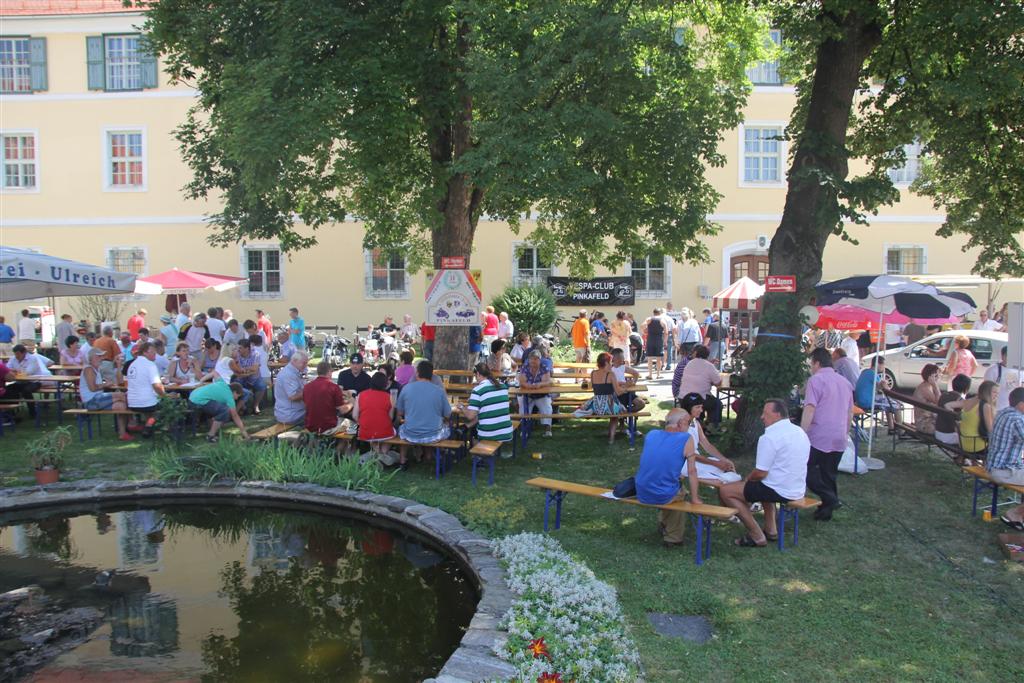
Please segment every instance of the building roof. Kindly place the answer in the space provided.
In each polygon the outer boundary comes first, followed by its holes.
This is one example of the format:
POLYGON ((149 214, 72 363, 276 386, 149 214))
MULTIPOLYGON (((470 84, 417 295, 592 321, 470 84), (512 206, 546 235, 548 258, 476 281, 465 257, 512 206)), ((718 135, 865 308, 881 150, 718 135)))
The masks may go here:
POLYGON ((58 15, 77 15, 134 12, 143 11, 137 7, 125 7, 123 0, 3 0, 0 4, 0 16, 35 16, 58 15))

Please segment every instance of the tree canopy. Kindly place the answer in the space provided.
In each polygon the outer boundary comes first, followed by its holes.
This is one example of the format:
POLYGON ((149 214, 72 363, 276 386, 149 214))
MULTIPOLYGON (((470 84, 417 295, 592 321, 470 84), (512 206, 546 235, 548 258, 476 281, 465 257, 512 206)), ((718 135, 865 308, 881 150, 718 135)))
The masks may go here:
POLYGON ((612 266, 655 248, 682 261, 708 258, 701 239, 718 228, 708 219, 720 197, 705 176, 707 169, 725 163, 718 149, 723 131, 736 127, 750 87, 743 70, 763 52, 766 23, 748 3, 708 0, 690 3, 616 0, 433 0, 324 3, 319 0, 162 0, 150 6, 146 30, 174 77, 197 86, 200 97, 177 134, 194 177, 187 190, 192 197, 217 197, 224 206, 214 217, 213 243, 276 238, 285 252, 315 245, 316 229, 354 216, 365 223, 365 246, 402 251, 415 267, 448 255, 470 255, 477 221, 484 214, 517 227, 526 214, 538 220, 531 240, 553 259, 568 263, 573 272, 589 272, 597 262, 612 266))

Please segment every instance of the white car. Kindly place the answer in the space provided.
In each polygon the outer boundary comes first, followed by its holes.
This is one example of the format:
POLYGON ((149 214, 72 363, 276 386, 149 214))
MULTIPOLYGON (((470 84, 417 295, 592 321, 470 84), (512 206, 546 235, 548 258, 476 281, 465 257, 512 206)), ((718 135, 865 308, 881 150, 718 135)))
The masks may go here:
MULTIPOLYGON (((1000 362, 1002 349, 1008 344, 1008 334, 1003 332, 972 330, 947 330, 931 335, 905 347, 880 352, 885 361, 885 382, 890 388, 910 394, 922 380, 921 371, 926 364, 932 363, 943 369, 953 351, 953 339, 961 334, 971 340, 969 348, 976 358, 978 366, 972 377, 972 391, 976 390, 983 380, 986 370, 992 365, 1000 362)), ((861 359, 862 368, 868 367, 875 354, 868 354, 861 359)), ((944 390, 949 379, 944 377, 939 382, 944 390)))

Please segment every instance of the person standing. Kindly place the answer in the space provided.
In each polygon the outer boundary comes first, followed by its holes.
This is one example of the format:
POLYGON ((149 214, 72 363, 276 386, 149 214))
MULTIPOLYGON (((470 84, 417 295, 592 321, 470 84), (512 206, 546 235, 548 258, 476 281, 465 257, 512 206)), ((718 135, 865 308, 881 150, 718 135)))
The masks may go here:
MULTIPOLYGON (((1001 484, 1024 485, 1024 387, 1017 387, 1010 394, 1008 398, 1009 407, 1000 410, 996 417, 990 437, 987 457, 985 465, 993 480, 1001 484)), ((1024 505, 1018 505, 1001 515, 1001 521, 1019 531, 1024 531, 1024 505)))
MULTIPOLYGON (((760 416, 766 432, 758 439, 755 468, 743 481, 725 484, 718 490, 722 505, 735 508, 747 531, 746 535, 734 543, 742 547, 763 547, 778 538, 775 504, 784 505, 805 496, 805 480, 808 470, 808 452, 814 452, 807 435, 788 419, 788 409, 782 399, 768 399, 760 416), (763 502, 765 526, 762 530, 752 515, 749 504, 754 502, 763 502)), ((838 381, 845 384, 845 380, 837 377, 838 381)))
MULTIPOLYGON (((664 430, 651 430, 646 434, 637 472, 635 476, 636 495, 638 502, 651 505, 663 505, 675 501, 680 492, 680 472, 687 471, 691 503, 696 504, 703 503, 698 493, 698 480, 695 459, 695 445, 688 431, 683 410, 674 407, 666 416, 664 430)), ((686 521, 686 514, 680 511, 659 510, 658 521, 664 547, 676 547, 683 544, 686 521)))
POLYGON ((851 359, 859 368, 860 364, 860 350, 858 342, 862 333, 858 330, 850 330, 840 344, 839 348, 843 349, 847 357, 851 359))
POLYGON ((436 327, 423 322, 420 327, 420 335, 422 342, 422 348, 423 356, 427 361, 432 361, 434 346, 436 335, 436 327))
POLYGON ((475 366, 479 360, 483 348, 482 341, 482 327, 479 325, 471 325, 468 329, 468 356, 470 365, 475 366))
POLYGON ((145 317, 148 313, 145 308, 140 308, 134 315, 129 318, 126 324, 130 339, 133 342, 138 340, 139 330, 145 326, 145 317))
POLYGON ((899 349, 903 347, 903 329, 900 324, 886 323, 884 329, 885 350, 899 349))
POLYGON ((63 314, 61 317, 61 322, 56 325, 55 334, 59 350, 63 351, 67 350, 67 338, 74 336, 77 340, 77 335, 74 327, 71 321, 73 317, 69 314, 63 314))
POLYGON ((711 362, 719 364, 726 354, 728 341, 728 331, 721 321, 718 313, 711 315, 711 322, 707 325, 705 333, 706 340, 705 344, 709 351, 709 358, 711 362))
POLYGON ((700 327, 695 318, 693 312, 687 308, 681 310, 680 320, 676 329, 676 338, 679 348, 679 358, 689 358, 694 347, 701 342, 701 334, 700 327))
POLYGON ((263 334, 265 343, 267 343, 274 338, 272 324, 270 319, 262 309, 256 309, 257 316, 256 327, 259 333, 263 334))
POLYGON ((12 351, 12 347, 15 337, 15 332, 10 326, 6 324, 4 316, 0 316, 0 356, 6 357, 10 357, 12 351))
POLYGON ((571 337, 575 353, 575 358, 577 363, 585 363, 589 362, 590 352, 590 323, 585 309, 580 309, 577 318, 574 322, 571 329, 571 337))
POLYGON ((629 340, 631 332, 631 328, 627 320, 627 316, 626 312, 621 310, 617 312, 615 319, 611 321, 609 328, 609 339, 608 343, 610 349, 622 349, 624 353, 628 353, 630 349, 630 345, 629 340))
POLYGON ((674 397, 680 399, 689 394, 696 393, 704 397, 704 414, 708 422, 708 429, 709 433, 715 433, 719 430, 722 418, 723 406, 721 401, 716 394, 712 392, 712 388, 721 386, 722 379, 720 371, 708 360, 709 350, 704 345, 699 345, 694 349, 692 358, 687 361, 679 383, 678 392, 674 397))
POLYGON ((499 330, 499 319, 493 306, 487 306, 482 317, 483 337, 483 344, 485 349, 485 353, 489 352, 490 347, 492 342, 498 338, 499 330))
POLYGON ((514 332, 515 328, 514 323, 510 320, 507 312, 502 312, 499 314, 498 333, 498 337, 503 340, 510 341, 514 338, 514 332))
POLYGON ((666 327, 666 356, 665 370, 671 370, 675 360, 676 346, 677 340, 675 335, 675 331, 681 316, 680 312, 674 310, 671 300, 662 311, 661 318, 666 327))
POLYGON ((1007 360, 1008 347, 1004 346, 1001 351, 1001 362, 993 365, 985 372, 984 380, 995 382, 999 387, 995 408, 997 412, 1009 406, 1009 395, 1016 388, 1022 386, 1021 372, 1017 369, 1008 367, 1007 360))
POLYGON ((806 476, 807 486, 821 498, 822 504, 814 514, 815 520, 830 521, 834 510, 841 506, 837 489, 838 466, 847 442, 853 415, 853 395, 848 382, 833 369, 831 356, 826 349, 815 349, 810 356, 812 374, 806 385, 801 426, 809 438, 810 450, 806 476))
POLYGON ((35 320, 31 318, 28 309, 24 309, 20 312, 22 317, 18 320, 18 339, 20 343, 24 344, 28 342, 36 342, 35 333, 37 328, 35 320))
POLYGON ((665 349, 668 333, 667 326, 662 317, 662 312, 661 308, 654 308, 652 316, 644 320, 644 329, 646 337, 646 343, 645 352, 647 359, 648 370, 647 379, 652 379, 652 373, 656 379, 660 379, 664 363, 665 349))
POLYGON ((223 339, 226 328, 225 322, 220 319, 221 309, 214 307, 210 307, 207 311, 207 326, 210 333, 210 337, 223 344, 223 339))
POLYGON ((290 340, 296 349, 306 349, 305 327, 305 323, 303 318, 299 316, 299 310, 295 307, 291 307, 289 311, 290 320, 289 324, 290 340))

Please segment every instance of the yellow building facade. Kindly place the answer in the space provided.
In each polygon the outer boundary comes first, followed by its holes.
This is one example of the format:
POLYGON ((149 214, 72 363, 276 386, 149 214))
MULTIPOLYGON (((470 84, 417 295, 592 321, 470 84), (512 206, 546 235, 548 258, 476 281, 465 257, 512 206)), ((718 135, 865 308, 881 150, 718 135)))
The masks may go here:
MULTIPOLYGON (((298 305, 308 324, 357 326, 408 313, 422 320, 427 275, 407 272, 401 256, 385 259, 363 252, 361 223, 347 222, 318 230, 319 246, 287 257, 271 242, 217 248, 207 245, 204 217, 217 207, 183 198, 182 189, 191 177, 172 134, 197 94, 187 86, 171 83, 156 63, 139 50, 138 36, 143 17, 107 0, 74 3, 76 10, 66 10, 67 4, 37 0, 0 7, 0 130, 5 150, 3 186, 0 190, 0 240, 4 244, 150 275, 173 267, 249 277, 248 286, 236 291, 192 298, 195 305, 228 307, 240 320, 263 308, 277 322, 285 321, 288 307, 298 305)), ((743 274, 760 280, 767 271, 767 247, 781 217, 785 194, 786 144, 769 139, 785 127, 796 99, 793 88, 779 83, 770 64, 751 70, 756 85, 747 105, 744 124, 726 134, 722 144, 729 164, 709 171, 710 179, 724 196, 713 217, 724 229, 706 241, 711 261, 697 265, 677 263, 658 255, 658 244, 617 271, 637 278, 636 315, 668 302, 697 309, 710 303, 710 296, 743 274)), ((912 274, 967 273, 976 254, 962 251, 964 238, 942 239, 935 235, 944 218, 929 202, 905 189, 916 173, 916 150, 911 149, 908 167, 892 172, 901 185, 902 201, 873 218, 869 227, 850 226, 859 244, 830 240, 823 269, 826 279, 885 272, 912 274)), ((482 271, 481 289, 488 301, 507 284, 567 273, 543 263, 529 246, 530 222, 515 236, 504 223, 480 221, 471 267, 482 271)), ((1021 299, 1021 285, 999 289, 996 302, 1021 299)), ((163 308, 163 300, 138 299, 153 314, 163 308)), ((12 322, 21 303, 10 303, 0 310, 12 322)), ((974 291, 980 304, 986 293, 974 291)))

